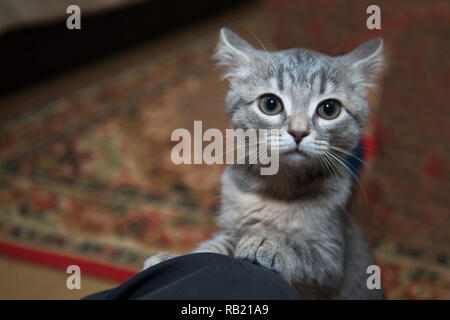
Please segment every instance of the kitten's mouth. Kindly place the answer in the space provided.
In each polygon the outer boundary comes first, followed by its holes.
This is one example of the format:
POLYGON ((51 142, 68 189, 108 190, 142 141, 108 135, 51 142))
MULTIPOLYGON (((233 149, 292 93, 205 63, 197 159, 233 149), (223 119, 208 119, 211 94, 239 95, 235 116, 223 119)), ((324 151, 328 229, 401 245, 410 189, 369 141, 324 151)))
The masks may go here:
POLYGON ((291 156, 297 156, 306 157, 309 155, 306 152, 297 148, 293 149, 292 149, 285 152, 286 155, 291 156))

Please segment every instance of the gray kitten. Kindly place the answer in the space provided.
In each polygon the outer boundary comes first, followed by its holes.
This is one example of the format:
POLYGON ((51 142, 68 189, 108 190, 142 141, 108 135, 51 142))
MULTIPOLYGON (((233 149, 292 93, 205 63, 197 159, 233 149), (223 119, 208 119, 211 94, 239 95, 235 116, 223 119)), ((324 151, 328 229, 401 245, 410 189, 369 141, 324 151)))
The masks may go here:
MULTIPOLYGON (((382 67, 382 40, 378 38, 364 44, 347 54, 335 57, 304 49, 292 49, 275 52, 268 52, 255 49, 233 32, 222 28, 215 58, 228 69, 225 75, 230 81, 230 88, 226 100, 226 107, 234 129, 278 129, 279 169, 275 175, 260 175, 253 165, 230 165, 222 175, 222 204, 218 222, 222 230, 212 240, 202 243, 195 252, 212 252, 228 255, 266 267, 280 275, 295 287, 301 299, 372 299, 383 298, 382 289, 369 290, 366 283, 369 276, 366 272, 368 266, 374 263, 370 250, 353 218, 345 208, 351 195, 352 175, 343 162, 359 142, 369 114, 369 105, 365 98, 367 87, 373 85, 375 73, 382 67)), ((160 253, 145 261, 144 269, 172 257, 170 253, 160 253)), ((271 144, 270 135, 264 143, 271 144)))

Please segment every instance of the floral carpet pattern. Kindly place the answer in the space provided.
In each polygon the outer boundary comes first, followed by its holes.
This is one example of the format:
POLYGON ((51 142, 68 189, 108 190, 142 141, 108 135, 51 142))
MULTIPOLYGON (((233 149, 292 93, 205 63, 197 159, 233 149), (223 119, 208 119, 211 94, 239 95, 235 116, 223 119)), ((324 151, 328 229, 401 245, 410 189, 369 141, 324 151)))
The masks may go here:
POLYGON ((194 120, 203 120, 203 128, 228 128, 228 121, 222 106, 228 85, 220 80, 220 71, 211 59, 219 28, 224 24, 257 45, 261 41, 270 49, 303 46, 333 54, 347 51, 362 41, 377 36, 384 37, 388 59, 388 69, 382 81, 382 90, 372 98, 373 110, 368 131, 376 143, 365 152, 369 165, 360 176, 365 189, 357 188, 350 209, 361 224, 376 253, 388 299, 450 299, 450 264, 449 159, 448 136, 450 68, 449 64, 450 10, 446 1, 384 1, 380 3, 382 14, 382 30, 364 30, 368 1, 281 1, 259 2, 155 43, 151 43, 6 99, 0 102, 0 241, 87 259, 138 271, 146 257, 160 250, 187 253, 216 230, 214 217, 219 201, 219 181, 224 165, 176 165, 170 160, 172 131, 177 128, 192 129, 194 120))

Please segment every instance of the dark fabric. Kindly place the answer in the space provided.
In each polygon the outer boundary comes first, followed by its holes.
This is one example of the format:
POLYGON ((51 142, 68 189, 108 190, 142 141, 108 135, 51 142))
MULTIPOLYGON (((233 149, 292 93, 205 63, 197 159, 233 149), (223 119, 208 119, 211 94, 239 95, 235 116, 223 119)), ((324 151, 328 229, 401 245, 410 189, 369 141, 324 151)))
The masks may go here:
POLYGON ((150 300, 253 300, 270 300, 277 299, 290 300, 299 299, 295 290, 283 279, 274 273, 264 268, 223 255, 208 253, 195 253, 174 258, 156 265, 141 272, 118 287, 90 295, 84 298, 91 300, 141 299, 150 300))

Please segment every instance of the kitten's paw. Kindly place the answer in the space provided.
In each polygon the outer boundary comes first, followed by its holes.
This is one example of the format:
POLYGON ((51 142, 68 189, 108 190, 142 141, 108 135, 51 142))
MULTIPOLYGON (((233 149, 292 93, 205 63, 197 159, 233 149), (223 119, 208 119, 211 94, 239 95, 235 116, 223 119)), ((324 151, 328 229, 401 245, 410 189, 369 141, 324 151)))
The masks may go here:
POLYGON ((235 258, 262 266, 278 274, 290 282, 293 276, 293 270, 294 262, 296 258, 293 250, 277 241, 261 236, 254 235, 242 238, 237 245, 235 254, 235 258))
POLYGON ((176 255, 169 253, 165 252, 161 252, 154 255, 147 259, 144 263, 143 270, 144 270, 159 263, 170 259, 175 257, 176 255))

